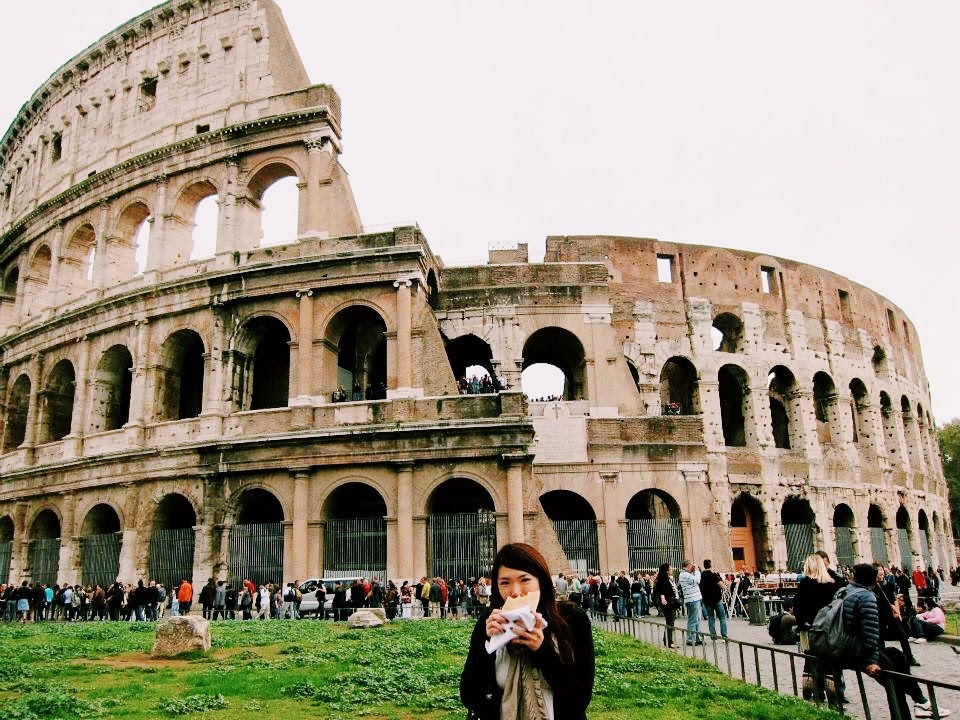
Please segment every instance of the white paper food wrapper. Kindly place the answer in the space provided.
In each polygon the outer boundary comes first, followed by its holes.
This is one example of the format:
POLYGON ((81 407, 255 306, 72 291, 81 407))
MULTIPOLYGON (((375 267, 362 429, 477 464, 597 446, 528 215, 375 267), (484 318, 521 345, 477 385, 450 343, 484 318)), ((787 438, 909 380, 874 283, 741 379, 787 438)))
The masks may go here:
MULTIPOLYGON (((535 626, 536 622, 536 618, 533 612, 528 608, 523 608, 518 610, 502 612, 503 617, 509 621, 503 632, 486 641, 485 647, 488 654, 494 654, 499 648, 504 646, 517 636, 516 630, 522 625, 528 630, 532 630, 535 626)), ((544 628, 547 624, 544 620, 544 628)))

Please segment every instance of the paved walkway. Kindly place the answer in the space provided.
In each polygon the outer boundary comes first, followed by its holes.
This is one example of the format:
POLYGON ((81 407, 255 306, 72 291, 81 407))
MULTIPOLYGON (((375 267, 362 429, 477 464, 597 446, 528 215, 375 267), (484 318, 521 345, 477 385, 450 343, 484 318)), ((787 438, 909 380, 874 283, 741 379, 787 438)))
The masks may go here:
MULTIPOLYGON (((707 637, 704 646, 690 647, 685 645, 682 631, 686 626, 686 617, 677 617, 675 642, 680 645, 676 653, 709 661, 727 674, 784 694, 799 695, 802 688, 802 657, 796 658, 797 646, 777 646, 772 643, 765 626, 750 625, 745 618, 733 618, 728 621, 728 632, 732 642, 712 641, 707 637)), ((913 646, 914 655, 922 666, 913 668, 916 678, 960 685, 960 656, 953 651, 949 642, 937 641, 913 646)), ((845 708, 846 714, 864 720, 888 717, 886 693, 880 684, 863 674, 863 694, 857 683, 857 674, 847 670, 844 674, 847 685, 846 695, 850 702, 845 708), (871 712, 864 710, 864 697, 871 712)), ((663 647, 662 618, 654 616, 643 622, 595 620, 597 626, 617 632, 632 635, 642 642, 663 647)), ((952 717, 960 718, 960 691, 936 689, 936 697, 939 706, 952 710, 952 717)), ((707 622, 701 621, 701 629, 706 632, 707 622)), ((927 696, 932 692, 920 682, 927 696)))

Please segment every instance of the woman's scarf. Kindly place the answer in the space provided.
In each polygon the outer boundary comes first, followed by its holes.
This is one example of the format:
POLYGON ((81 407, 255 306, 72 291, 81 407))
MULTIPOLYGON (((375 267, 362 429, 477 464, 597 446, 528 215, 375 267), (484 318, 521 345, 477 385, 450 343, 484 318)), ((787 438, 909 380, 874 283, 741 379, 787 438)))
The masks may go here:
POLYGON ((545 680, 539 668, 534 665, 528 653, 521 651, 516 653, 507 651, 507 676, 501 704, 501 720, 547 720, 548 716, 544 691, 545 680))

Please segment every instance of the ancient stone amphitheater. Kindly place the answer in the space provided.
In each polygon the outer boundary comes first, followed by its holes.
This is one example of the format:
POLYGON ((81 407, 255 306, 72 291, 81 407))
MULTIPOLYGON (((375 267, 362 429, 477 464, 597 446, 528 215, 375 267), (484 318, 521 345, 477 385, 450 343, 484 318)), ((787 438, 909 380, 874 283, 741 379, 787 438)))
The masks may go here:
POLYGON ((312 85, 273 0, 185 0, 159 6, 107 34, 58 70, 29 98, 3 138, 0 159, 0 331, 3 413, 0 471, 0 579, 104 583, 114 578, 295 580, 312 576, 471 576, 485 571, 498 544, 522 539, 541 546, 557 568, 619 570, 710 557, 721 567, 793 568, 813 548, 824 548, 844 563, 873 558, 911 566, 953 564, 948 507, 917 334, 901 310, 871 290, 820 268, 755 253, 621 237, 549 237, 544 263, 529 263, 525 246, 491 249, 489 265, 446 268, 415 225, 365 233, 342 165, 339 97, 328 85, 312 85), (297 179, 297 234, 274 246, 261 244, 262 195, 283 177, 297 179), (563 371, 560 399, 527 402, 520 390, 523 370, 544 363, 563 371), (211 196, 217 201, 216 247, 205 253, 193 239, 197 206, 211 196), (462 378, 487 373, 497 386, 471 387, 462 378))

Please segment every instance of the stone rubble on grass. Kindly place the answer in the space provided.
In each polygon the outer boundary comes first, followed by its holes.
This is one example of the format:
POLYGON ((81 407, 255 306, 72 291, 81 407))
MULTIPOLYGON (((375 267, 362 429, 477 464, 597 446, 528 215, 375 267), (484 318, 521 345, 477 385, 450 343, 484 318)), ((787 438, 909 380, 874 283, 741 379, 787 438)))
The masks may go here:
POLYGON ((380 613, 375 612, 376 608, 360 609, 354 612, 349 618, 348 625, 351 628, 365 628, 376 627, 384 624, 385 620, 385 615, 382 608, 379 609, 380 613))
POLYGON ((150 654, 154 657, 174 657, 181 654, 194 651, 206 652, 210 650, 211 644, 210 621, 197 616, 177 616, 161 621, 157 626, 155 633, 155 641, 150 654))

